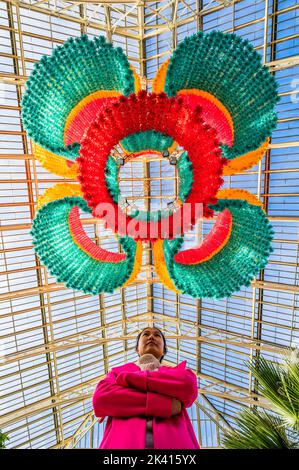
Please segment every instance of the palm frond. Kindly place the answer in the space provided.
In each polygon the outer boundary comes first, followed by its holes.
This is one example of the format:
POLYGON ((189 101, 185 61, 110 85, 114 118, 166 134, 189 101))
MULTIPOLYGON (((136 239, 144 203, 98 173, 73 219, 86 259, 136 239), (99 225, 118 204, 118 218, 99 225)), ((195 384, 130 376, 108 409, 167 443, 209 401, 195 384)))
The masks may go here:
POLYGON ((283 421, 280 417, 274 416, 264 411, 255 411, 244 409, 238 416, 236 420, 236 429, 231 430, 226 430, 223 435, 222 444, 226 449, 290 449, 296 447, 298 444, 288 439, 283 421))
POLYGON ((293 428, 299 431, 299 366, 298 362, 286 359, 283 365, 271 363, 261 356, 257 364, 252 361, 248 364, 250 369, 259 382, 259 387, 260 393, 272 403, 274 410, 280 414, 285 425, 293 428))
POLYGON ((9 438, 7 434, 2 432, 1 431, 0 429, 0 449, 4 449, 5 448, 5 444, 8 439, 9 441, 9 438))

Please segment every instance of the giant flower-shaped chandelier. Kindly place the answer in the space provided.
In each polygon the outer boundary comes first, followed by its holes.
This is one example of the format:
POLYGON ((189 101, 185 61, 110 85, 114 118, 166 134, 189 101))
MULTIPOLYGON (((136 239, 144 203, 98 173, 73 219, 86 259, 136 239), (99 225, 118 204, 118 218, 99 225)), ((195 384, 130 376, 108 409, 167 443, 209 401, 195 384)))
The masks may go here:
POLYGON ((277 85, 251 44, 233 34, 200 32, 185 39, 158 71, 153 83, 153 93, 141 92, 140 80, 120 48, 115 48, 102 37, 91 39, 84 35, 75 39, 71 38, 54 49, 51 56, 44 56, 35 66, 28 81, 22 103, 22 121, 33 145, 33 153, 44 168, 60 176, 78 181, 74 183, 59 183, 46 190, 38 200, 32 232, 36 252, 52 274, 67 286, 94 294, 113 291, 134 281, 141 267, 143 240, 152 243, 156 271, 160 279, 169 289, 196 297, 222 298, 228 296, 250 282, 265 265, 271 251, 272 230, 259 199, 249 192, 239 189, 220 189, 225 175, 239 173, 257 164, 265 153, 277 119, 274 109, 278 100, 277 85), (119 189, 119 168, 126 162, 144 154, 159 154, 176 166, 179 181, 178 196, 171 209, 153 212, 128 209, 119 189), (110 252, 93 242, 82 227, 79 210, 105 220, 105 227, 112 229, 122 248, 121 253, 110 252), (206 218, 217 217, 212 230, 198 246, 181 250, 185 234, 201 216, 206 218))

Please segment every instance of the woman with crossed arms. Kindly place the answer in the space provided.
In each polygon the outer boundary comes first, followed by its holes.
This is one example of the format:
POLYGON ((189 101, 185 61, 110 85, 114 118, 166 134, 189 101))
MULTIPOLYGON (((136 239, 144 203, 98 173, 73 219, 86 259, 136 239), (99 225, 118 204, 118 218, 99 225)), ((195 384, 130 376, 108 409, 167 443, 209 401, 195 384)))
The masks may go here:
POLYGON ((138 362, 130 362, 118 367, 113 367, 103 380, 98 383, 93 396, 93 406, 96 417, 101 417, 101 421, 108 417, 102 441, 99 448, 104 449, 198 449, 199 445, 186 409, 191 406, 198 396, 197 376, 190 370, 186 368, 186 360, 175 367, 161 365, 162 360, 167 351, 166 341, 162 332, 157 327, 146 327, 137 336, 136 351, 139 356, 138 362))

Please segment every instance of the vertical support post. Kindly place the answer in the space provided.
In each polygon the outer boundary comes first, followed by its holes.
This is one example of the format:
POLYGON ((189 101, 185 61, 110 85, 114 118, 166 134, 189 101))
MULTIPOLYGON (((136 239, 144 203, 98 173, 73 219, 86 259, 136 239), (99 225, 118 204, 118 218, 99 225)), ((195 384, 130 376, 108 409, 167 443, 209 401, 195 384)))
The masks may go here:
MULTIPOLYGON (((20 14, 19 5, 6 2, 10 32, 10 38, 13 60, 14 72, 16 76, 20 76, 16 32, 14 21, 14 16, 13 7, 16 7, 17 29, 19 37, 20 50, 22 67, 22 75, 26 77, 26 67, 22 36, 20 14)), ((24 161, 27 185, 30 217, 33 221, 35 214, 34 204, 35 205, 32 180, 34 179, 31 174, 30 161, 26 158, 24 161)), ((39 293, 40 306, 41 310, 42 327, 45 349, 47 349, 47 345, 50 341, 48 330, 46 326, 48 322, 47 318, 46 305, 44 293, 39 293)), ((52 410, 53 414, 54 427, 57 441, 58 444, 63 440, 62 421, 60 426, 59 424, 58 413, 61 421, 62 420, 60 407, 55 406, 53 400, 53 406, 52 410)), ((48 374, 49 388, 51 396, 56 394, 54 383, 55 379, 58 386, 57 372, 56 368, 56 377, 54 376, 52 368, 52 360, 50 352, 45 354, 48 374)), ((41 271, 41 266, 36 253, 35 255, 37 283, 38 287, 43 287, 43 282, 41 271)), ((23 150, 24 154, 29 154, 29 149, 27 140, 21 119, 20 124, 23 150)), ((18 80, 16 84, 16 90, 18 107, 21 108, 22 91, 21 90, 21 84, 18 80)))

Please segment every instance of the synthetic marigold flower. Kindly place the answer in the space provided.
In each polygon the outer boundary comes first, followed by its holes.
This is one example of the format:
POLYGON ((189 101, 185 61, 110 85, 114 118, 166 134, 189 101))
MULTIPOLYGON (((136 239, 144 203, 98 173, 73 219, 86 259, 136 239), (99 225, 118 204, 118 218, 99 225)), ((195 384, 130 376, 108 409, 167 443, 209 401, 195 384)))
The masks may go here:
POLYGON ((135 280, 142 263, 142 243, 149 240, 152 244, 156 271, 161 281, 170 289, 196 297, 223 298, 248 285, 260 269, 264 268, 271 251, 272 228, 259 200, 247 191, 236 189, 221 189, 224 176, 244 171, 257 163, 264 155, 277 120, 274 110, 278 98, 277 84, 250 43, 233 34, 199 32, 183 41, 159 70, 154 80, 152 94, 141 90, 140 79, 129 63, 121 48, 115 48, 102 37, 91 40, 85 35, 75 39, 71 38, 37 63, 28 81, 22 103, 22 118, 24 127, 33 141, 33 153, 44 168, 60 176, 75 179, 76 183, 61 183, 50 188, 39 198, 32 230, 35 249, 42 261, 56 278, 70 287, 94 294, 110 292, 135 280), (163 211, 143 211, 131 206, 121 194, 118 175, 120 167, 128 161, 145 154, 164 156, 176 168, 179 184, 177 198, 163 211), (105 226, 113 231, 124 252, 118 253, 108 251, 94 243, 83 229, 78 209, 105 221, 105 226), (216 221, 210 233, 197 247, 181 250, 185 232, 193 228, 199 217, 210 218, 216 216, 216 221))

